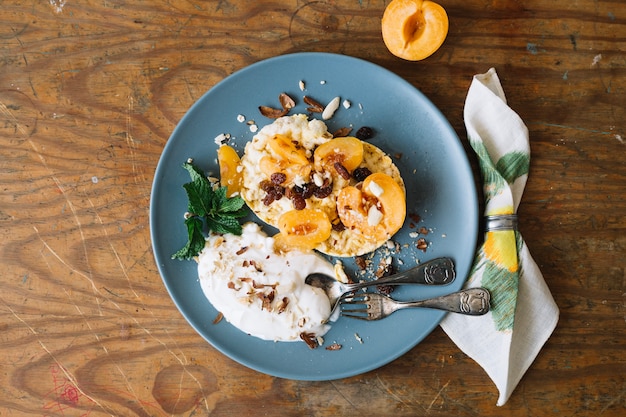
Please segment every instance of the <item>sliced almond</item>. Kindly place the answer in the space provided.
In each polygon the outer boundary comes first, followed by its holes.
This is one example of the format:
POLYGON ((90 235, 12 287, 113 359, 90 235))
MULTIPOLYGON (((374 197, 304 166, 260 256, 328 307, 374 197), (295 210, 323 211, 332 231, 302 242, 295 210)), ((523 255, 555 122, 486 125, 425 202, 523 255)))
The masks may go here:
POLYGON ((309 106, 307 110, 314 113, 322 113, 324 110, 324 106, 320 103, 318 102, 314 99, 308 96, 303 96, 303 101, 309 106))
POLYGON ((347 137, 350 133, 352 130, 352 128, 348 127, 342 127, 333 133, 333 137, 335 138, 340 137, 347 137))
POLYGON ((281 93, 279 96, 279 100, 284 110, 289 110, 295 107, 295 102, 290 96, 285 93, 281 93))
POLYGON ((340 103, 340 97, 336 97, 330 101, 324 109, 322 113, 322 118, 325 120, 332 118, 334 114, 339 107, 340 103))
POLYGON ((284 116, 288 113, 289 110, 283 109, 277 109, 267 106, 259 106, 259 110, 262 115, 269 118, 274 119, 284 116))

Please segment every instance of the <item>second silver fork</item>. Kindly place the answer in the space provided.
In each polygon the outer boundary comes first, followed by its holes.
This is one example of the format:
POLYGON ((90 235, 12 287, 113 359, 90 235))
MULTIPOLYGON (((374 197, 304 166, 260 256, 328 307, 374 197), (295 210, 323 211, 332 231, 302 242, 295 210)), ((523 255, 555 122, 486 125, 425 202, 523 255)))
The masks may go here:
POLYGON ((377 293, 365 293, 353 295, 345 298, 341 301, 342 309, 341 316, 365 320, 378 320, 386 317, 400 309, 421 307, 422 308, 429 308, 468 315, 481 315, 485 314, 489 311, 490 303, 490 293, 485 288, 472 288, 460 291, 433 298, 416 301, 405 302, 397 301, 388 296, 377 293))

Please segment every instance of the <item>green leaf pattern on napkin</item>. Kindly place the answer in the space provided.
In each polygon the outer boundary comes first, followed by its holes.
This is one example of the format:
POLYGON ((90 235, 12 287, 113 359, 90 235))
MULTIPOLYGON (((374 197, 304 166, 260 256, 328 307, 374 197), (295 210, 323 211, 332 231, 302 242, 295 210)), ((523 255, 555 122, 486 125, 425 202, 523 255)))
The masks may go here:
MULTIPOLYGON (((472 270, 472 274, 482 271, 481 285, 489 290, 492 296, 492 306, 491 310, 496 330, 501 331, 511 331, 513 328, 519 280, 519 269, 511 270, 505 266, 493 261, 493 257, 486 253, 484 244, 479 251, 472 270)), ((482 141, 469 137, 470 144, 478 156, 483 183, 484 196, 487 203, 496 196, 506 191, 510 184, 514 182, 517 178, 529 172, 530 155, 526 152, 514 151, 507 153, 494 163, 491 158, 487 149, 482 141)), ((521 236, 518 232, 508 231, 491 232, 498 234, 514 233, 517 254, 523 242, 521 236)), ((504 236, 493 235, 491 239, 497 239, 504 236)), ((501 208, 506 211, 506 206, 501 208)))

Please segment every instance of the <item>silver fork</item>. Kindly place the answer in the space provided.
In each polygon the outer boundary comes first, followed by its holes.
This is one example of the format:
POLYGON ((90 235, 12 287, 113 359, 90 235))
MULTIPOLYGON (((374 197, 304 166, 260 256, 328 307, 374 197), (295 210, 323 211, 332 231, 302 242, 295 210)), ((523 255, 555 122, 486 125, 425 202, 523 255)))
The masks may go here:
POLYGON ((401 309, 418 307, 429 308, 468 315, 483 315, 489 311, 490 298, 490 294, 485 288, 471 288, 468 289, 433 298, 418 301, 404 302, 397 301, 388 296, 377 293, 364 293, 350 296, 343 299, 341 303, 342 307, 341 316, 365 320, 378 320, 386 317, 396 311, 401 309))

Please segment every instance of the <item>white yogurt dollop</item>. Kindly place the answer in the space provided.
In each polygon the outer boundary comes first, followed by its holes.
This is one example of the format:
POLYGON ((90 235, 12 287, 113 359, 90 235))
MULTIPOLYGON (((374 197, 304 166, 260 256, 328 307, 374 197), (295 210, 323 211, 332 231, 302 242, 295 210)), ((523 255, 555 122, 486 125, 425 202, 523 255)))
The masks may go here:
POLYGON ((199 255, 198 270, 201 287, 205 295, 216 309, 221 312, 226 320, 241 330, 251 335, 262 339, 276 341, 298 341, 302 332, 320 337, 329 330, 330 326, 327 322, 330 312, 330 303, 323 290, 304 284, 305 277, 310 273, 319 272, 335 276, 333 265, 315 253, 290 252, 286 254, 275 253, 273 249, 273 238, 267 236, 256 223, 248 223, 243 226, 243 235, 213 235, 208 238, 205 247, 199 255))

